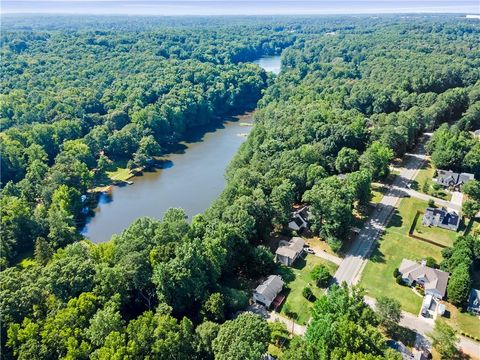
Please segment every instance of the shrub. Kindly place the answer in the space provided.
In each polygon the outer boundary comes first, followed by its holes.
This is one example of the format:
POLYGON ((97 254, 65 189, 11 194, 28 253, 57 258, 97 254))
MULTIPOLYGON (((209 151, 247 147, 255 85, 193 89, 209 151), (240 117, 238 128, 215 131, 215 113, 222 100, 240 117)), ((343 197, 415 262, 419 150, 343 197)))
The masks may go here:
POLYGON ((404 284, 403 281, 401 274, 399 274, 398 276, 397 274, 396 280, 397 284, 402 285, 404 284))
POLYGON ((316 265, 311 272, 311 276, 316 282, 317 286, 322 287, 326 287, 328 284, 331 278, 331 276, 327 268, 323 265, 316 265))
POLYGON ((428 202, 428 206, 430 207, 434 207, 435 205, 435 203, 433 199, 429 199, 428 202))
POLYGON ((393 275, 396 279, 399 275, 401 275, 398 268, 395 268, 393 274, 393 275))
POLYGON ((438 264, 437 264, 435 259, 431 257, 427 257, 426 260, 426 265, 429 267, 434 268, 438 268, 438 264))
POLYGON ((309 286, 303 288, 302 293, 303 297, 307 299, 308 301, 313 295, 313 293, 309 286))

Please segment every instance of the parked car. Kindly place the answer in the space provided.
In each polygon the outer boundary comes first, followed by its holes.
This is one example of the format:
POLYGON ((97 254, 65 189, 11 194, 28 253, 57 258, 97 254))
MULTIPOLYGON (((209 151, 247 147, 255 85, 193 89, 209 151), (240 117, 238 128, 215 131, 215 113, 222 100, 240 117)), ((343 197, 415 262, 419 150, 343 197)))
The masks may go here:
POLYGON ((310 254, 315 254, 315 251, 309 247, 305 247, 307 248, 304 248, 304 251, 310 254))

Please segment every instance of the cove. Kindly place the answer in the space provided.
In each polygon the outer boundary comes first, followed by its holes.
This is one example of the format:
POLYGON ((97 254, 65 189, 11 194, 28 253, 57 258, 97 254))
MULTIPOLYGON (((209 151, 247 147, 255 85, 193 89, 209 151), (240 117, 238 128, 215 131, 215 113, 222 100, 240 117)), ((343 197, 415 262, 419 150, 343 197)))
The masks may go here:
MULTIPOLYGON (((112 235, 120 233, 136 219, 145 216, 161 219, 166 210, 173 207, 183 208, 190 219, 195 215, 203 212, 218 197, 225 187, 224 173, 228 164, 252 128, 252 112, 223 121, 221 125, 207 130, 200 138, 188 139, 180 144, 184 150, 164 156, 163 167, 153 171, 145 172, 140 176, 133 178, 133 184, 125 186, 114 186, 109 195, 101 194, 98 205, 94 210, 94 216, 88 219, 86 224, 81 233, 87 238, 96 243, 104 242, 110 239, 112 235)), ((267 70, 276 73, 280 72, 280 56, 270 57, 259 58, 255 63, 267 70)))

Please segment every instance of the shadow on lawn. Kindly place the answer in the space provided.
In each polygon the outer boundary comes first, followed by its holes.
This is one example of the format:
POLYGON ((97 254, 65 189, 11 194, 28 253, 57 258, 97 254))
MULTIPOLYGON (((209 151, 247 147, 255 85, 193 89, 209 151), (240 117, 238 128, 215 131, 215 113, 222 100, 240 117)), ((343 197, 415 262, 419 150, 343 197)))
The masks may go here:
MULTIPOLYGON (((383 253, 379 250, 379 245, 377 244, 376 243, 370 257, 370 261, 374 263, 385 263, 385 257, 383 253)), ((380 239, 379 241, 381 241, 380 239)))
POLYGON ((400 214, 399 213, 398 209, 395 208, 391 217, 387 225, 387 228, 397 227, 401 227, 403 224, 403 220, 400 214))

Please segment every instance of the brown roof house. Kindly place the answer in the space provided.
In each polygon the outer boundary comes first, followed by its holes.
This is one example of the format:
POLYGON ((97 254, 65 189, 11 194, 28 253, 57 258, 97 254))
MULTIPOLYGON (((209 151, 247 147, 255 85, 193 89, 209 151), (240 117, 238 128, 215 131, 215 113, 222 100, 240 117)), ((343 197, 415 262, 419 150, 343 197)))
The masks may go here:
POLYGON ((399 270, 403 280, 406 284, 411 285, 419 284, 424 287, 425 295, 431 295, 438 299, 442 299, 445 295, 448 281, 449 273, 426 266, 425 260, 420 263, 406 259, 403 259, 400 265, 399 270))
POLYGON ((282 290, 284 285, 284 281, 282 279, 279 275, 270 275, 264 282, 257 286, 253 293, 253 300, 257 303, 264 305, 268 308, 279 294, 282 290))
POLYGON ((283 264, 287 266, 291 266, 298 257, 303 254, 305 242, 302 238, 298 237, 293 237, 289 242, 281 240, 279 246, 277 249, 275 255, 275 261, 283 264))

